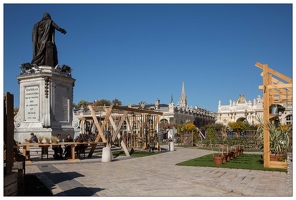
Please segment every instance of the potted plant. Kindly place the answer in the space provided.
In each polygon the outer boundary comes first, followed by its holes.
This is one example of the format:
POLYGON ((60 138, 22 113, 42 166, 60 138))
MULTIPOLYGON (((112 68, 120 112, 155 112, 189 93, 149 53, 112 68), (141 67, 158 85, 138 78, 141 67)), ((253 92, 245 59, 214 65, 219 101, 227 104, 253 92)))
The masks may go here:
POLYGON ((228 144, 228 139, 229 138, 225 137, 223 138, 222 139, 222 150, 224 158, 223 159, 223 163, 225 163, 229 161, 230 161, 229 149, 228 144))
POLYGON ((208 140, 209 139, 211 147, 212 147, 213 160, 214 160, 215 165, 221 165, 223 162, 223 156, 224 155, 220 154, 220 145, 217 146, 218 139, 218 135, 216 129, 212 128, 214 127, 209 127, 206 132, 206 136, 208 140), (218 154, 216 153, 215 155, 214 150, 214 148, 218 148, 218 154))
POLYGON ((232 138, 232 140, 233 144, 232 142, 233 145, 232 146, 233 148, 232 149, 234 157, 235 159, 238 155, 239 156, 238 150, 239 138, 237 137, 236 137, 232 138))
POLYGON ((279 104, 272 104, 271 106, 270 104, 269 111, 271 114, 279 115, 277 114, 282 113, 285 111, 285 107, 284 107, 279 104))
POLYGON ((44 136, 40 135, 37 136, 38 140, 38 143, 42 144, 42 142, 44 138, 44 136))
MULTIPOLYGON (((273 123, 270 120, 268 124, 268 128, 270 135, 270 153, 271 151, 270 158, 273 162, 274 161, 284 160, 286 157, 286 153, 291 143, 290 136, 292 133, 292 126, 290 125, 281 125, 277 126, 273 123)), ((259 146, 263 151, 264 143, 264 125, 262 121, 263 120, 258 119, 259 123, 260 121, 260 126, 258 127, 257 132, 259 135, 258 140, 259 146)))
POLYGON ((58 138, 56 136, 52 136, 51 139, 52 144, 54 144, 58 143, 58 138))
POLYGON ((50 144, 50 139, 51 141, 50 137, 45 137, 44 140, 45 138, 45 143, 50 144))
POLYGON ((222 145, 215 145, 216 150, 218 150, 218 153, 214 154, 213 152, 213 157, 215 165, 221 165, 223 163, 224 155, 223 157, 223 152, 221 146, 222 145), (222 150, 222 154, 221 152, 222 150))

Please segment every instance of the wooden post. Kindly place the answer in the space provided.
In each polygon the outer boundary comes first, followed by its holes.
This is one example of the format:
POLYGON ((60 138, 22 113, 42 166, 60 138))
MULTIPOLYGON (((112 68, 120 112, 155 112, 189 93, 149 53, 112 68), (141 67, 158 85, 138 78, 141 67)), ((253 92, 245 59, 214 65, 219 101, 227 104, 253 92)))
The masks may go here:
MULTIPOLYGON (((93 118, 95 124, 98 130, 98 135, 95 141, 96 142, 98 142, 99 138, 101 137, 103 141, 103 142, 107 142, 106 138, 104 137, 103 132, 101 128, 101 126, 100 126, 95 114, 93 108, 92 110, 92 106, 89 105, 88 107, 90 111, 93 118)), ((109 111, 111 115, 112 106, 109 111)), ((106 116, 107 118, 107 113, 106 116)))
POLYGON ((269 90, 267 87, 269 84, 268 65, 266 64, 265 64, 263 66, 263 84, 264 88, 263 93, 263 110, 264 114, 263 114, 264 136, 264 155, 263 153, 264 159, 264 167, 269 168, 270 164, 270 137, 268 125, 269 123, 269 104, 270 106, 269 99, 269 90))
MULTIPOLYGON (((122 116, 120 121, 117 127, 116 126, 114 122, 112 117, 110 116, 109 115, 109 119, 113 128, 115 131, 114 130, 114 135, 112 135, 112 141, 114 141, 117 134, 118 139, 120 140, 121 137, 119 132, 120 128, 122 125, 128 113, 129 112, 125 111, 124 112, 123 116, 122 116)), ((124 142, 122 140, 121 142, 121 146, 123 149, 126 155, 126 156, 130 156, 130 155, 126 146, 124 142)), ((112 155, 112 152, 111 153, 112 155)))
POLYGON ((8 92, 4 96, 4 142, 6 149, 6 167, 4 168, 5 170, 5 174, 11 174, 14 160, 14 147, 13 149, 14 143, 14 115, 13 111, 14 103, 14 99, 13 95, 8 92))
MULTIPOLYGON (((95 140, 96 144, 99 140, 101 136, 103 142, 107 143, 107 141, 105 137, 104 136, 102 131, 103 131, 105 126, 107 123, 107 122, 105 123, 107 116, 107 115, 110 116, 112 110, 112 106, 108 109, 110 109, 108 113, 107 111, 106 117, 102 126, 102 129, 100 126, 93 109, 92 106, 89 105, 88 107, 90 111, 94 121, 94 123, 96 126, 98 130, 98 134, 95 140)), ((90 158, 92 155, 96 147, 96 145, 93 145, 91 148, 91 149, 88 156, 90 158)), ((107 120, 108 122, 108 119, 107 120)))
POLYGON ((260 74, 263 78, 263 84, 258 88, 263 90, 263 118, 264 150, 264 167, 269 168, 286 168, 286 162, 282 162, 280 163, 276 161, 270 161, 270 139, 269 124, 270 118, 274 117, 269 111, 270 105, 276 103, 283 103, 283 101, 292 102, 292 97, 291 99, 284 97, 282 89, 287 93, 292 96, 292 79, 270 68, 269 68, 267 64, 262 64, 257 62, 255 65, 256 66, 264 71, 260 74), (289 83, 284 83, 272 77, 274 75, 289 83))

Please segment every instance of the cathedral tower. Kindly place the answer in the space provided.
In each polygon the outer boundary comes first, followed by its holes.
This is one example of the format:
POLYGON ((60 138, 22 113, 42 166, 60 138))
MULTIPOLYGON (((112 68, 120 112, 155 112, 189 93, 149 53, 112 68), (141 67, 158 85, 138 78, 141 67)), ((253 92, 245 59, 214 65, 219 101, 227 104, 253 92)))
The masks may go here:
POLYGON ((180 97, 179 106, 179 107, 183 108, 187 108, 187 97, 185 93, 184 80, 182 83, 182 92, 180 97))

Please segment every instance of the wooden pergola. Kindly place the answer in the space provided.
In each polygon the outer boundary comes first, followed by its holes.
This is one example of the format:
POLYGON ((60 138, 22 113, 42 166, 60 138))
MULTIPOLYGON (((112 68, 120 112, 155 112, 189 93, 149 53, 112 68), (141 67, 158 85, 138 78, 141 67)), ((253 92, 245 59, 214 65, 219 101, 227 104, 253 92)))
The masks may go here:
POLYGON ((264 134, 264 168, 287 168, 287 162, 270 161, 270 134, 268 128, 268 124, 270 119, 276 116, 270 113, 269 108, 272 104, 292 103, 292 94, 293 96, 292 87, 292 79, 268 67, 268 64, 262 64, 258 62, 254 65, 264 71, 260 74, 263 76, 263 85, 259 85, 259 89, 263 90, 263 112, 264 134), (278 80, 279 77, 282 81, 278 80))
MULTIPOLYGON (((133 130, 134 122, 139 130, 140 128, 140 133, 144 133, 145 128, 149 126, 148 138, 149 142, 151 137, 153 137, 155 129, 159 121, 159 120, 163 113, 158 111, 150 110, 138 107, 137 108, 111 105, 110 107, 94 107, 89 105, 88 107, 90 111, 96 127, 98 131, 98 134, 94 142, 99 142, 100 139, 108 145, 107 140, 104 135, 103 132, 107 124, 110 123, 112 126, 113 130, 111 133, 111 138, 113 142, 117 137, 126 155, 126 156, 130 156, 128 149, 124 142, 124 138, 121 138, 120 130, 125 120, 129 126, 129 130, 133 130), (97 111, 105 112, 104 121, 100 124, 95 113, 95 109, 97 111), (138 119, 143 119, 141 124, 138 119), (116 120, 114 119, 116 116, 116 120), (153 123, 149 122, 153 121, 153 123)), ((96 147, 93 146, 89 153, 88 157, 91 157, 96 147)), ((159 147, 158 141, 155 141, 157 150, 160 150, 160 145, 159 147)), ((141 149, 147 149, 146 142, 141 149)))

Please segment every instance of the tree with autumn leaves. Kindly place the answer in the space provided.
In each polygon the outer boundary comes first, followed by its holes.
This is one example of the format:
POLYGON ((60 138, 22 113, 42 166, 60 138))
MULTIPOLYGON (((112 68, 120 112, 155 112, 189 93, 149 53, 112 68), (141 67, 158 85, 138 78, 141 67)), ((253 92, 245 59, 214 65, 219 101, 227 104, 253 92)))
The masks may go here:
POLYGON ((237 133, 237 137, 238 135, 238 134, 245 131, 246 129, 247 131, 248 125, 248 124, 242 121, 238 121, 236 122, 229 122, 228 125, 232 130, 233 131, 237 133))
POLYGON ((79 101, 77 105, 73 103, 73 106, 76 108, 81 108, 81 107, 85 108, 89 105, 92 104, 94 106, 107 106, 114 105, 118 106, 122 105, 122 102, 119 100, 115 98, 115 99, 111 101, 109 100, 103 99, 94 101, 93 103, 90 103, 84 100, 79 101))
POLYGON ((193 123, 189 122, 184 124, 179 124, 177 127, 178 132, 180 135, 181 143, 185 144, 186 145, 187 144, 187 140, 189 140, 192 145, 197 142, 197 139, 198 135, 196 126, 193 123))

